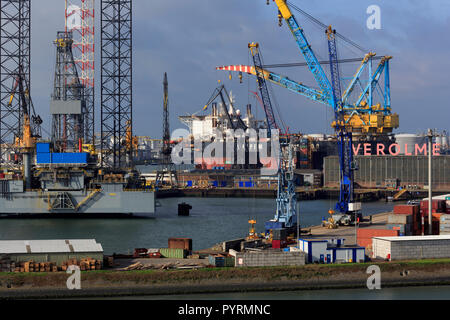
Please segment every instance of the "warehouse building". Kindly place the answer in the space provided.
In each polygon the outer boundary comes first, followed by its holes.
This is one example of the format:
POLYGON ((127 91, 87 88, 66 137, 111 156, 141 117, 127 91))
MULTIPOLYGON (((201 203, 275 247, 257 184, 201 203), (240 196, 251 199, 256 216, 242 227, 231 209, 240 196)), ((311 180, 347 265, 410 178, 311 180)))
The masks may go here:
MULTIPOLYGON (((397 181, 398 186, 413 186, 418 188, 422 188, 428 185, 428 157, 424 156, 356 156, 355 158, 358 168, 355 172, 355 183, 364 188, 385 188, 392 187, 392 181, 397 181)), ((433 188, 436 190, 450 190, 450 156, 434 156, 432 162, 432 174, 433 188)), ((329 187, 337 187, 339 183, 340 172, 339 167, 339 160, 337 156, 330 156, 325 158, 324 169, 324 186, 329 187)))
POLYGON ((322 239, 299 239, 299 249, 307 255, 307 263, 323 263, 327 264, 336 263, 361 263, 365 262, 365 248, 357 246, 344 246, 344 239, 330 239, 326 240, 322 239))
POLYGON ((373 258, 392 260, 408 260, 427 259, 450 258, 450 236, 446 235, 444 236, 424 236, 390 237, 377 237, 373 238, 373 258))
POLYGON ((70 259, 75 259, 79 260, 87 258, 91 258, 96 260, 103 261, 103 249, 100 243, 97 243, 96 240, 22 240, 18 241, 0 241, 0 259, 9 259, 17 263, 31 261, 38 263, 45 262, 51 262, 56 263, 59 267, 64 262, 70 259))

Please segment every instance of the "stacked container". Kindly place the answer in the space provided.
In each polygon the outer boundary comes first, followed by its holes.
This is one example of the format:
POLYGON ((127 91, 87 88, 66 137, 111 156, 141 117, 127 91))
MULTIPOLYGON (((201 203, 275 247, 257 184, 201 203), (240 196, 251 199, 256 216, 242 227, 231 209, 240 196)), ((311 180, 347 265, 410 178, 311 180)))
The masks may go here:
POLYGON ((450 235, 450 214, 442 214, 440 218, 440 235, 450 235))
POLYGON ((287 244, 287 230, 284 228, 280 228, 282 229, 273 229, 272 232, 272 248, 277 249, 279 249, 286 248, 287 244))
POLYGON ((36 146, 36 158, 37 164, 48 164, 52 163, 52 159, 50 151, 50 143, 37 143, 36 146))
POLYGON ((362 247, 364 247, 368 249, 371 249, 372 245, 372 238, 377 237, 395 237, 399 235, 399 232, 395 230, 375 229, 362 228, 357 230, 357 244, 362 247))
MULTIPOLYGON (((432 200, 432 235, 440 235, 440 221, 441 215, 446 214, 446 200, 432 200)), ((420 210, 423 222, 422 229, 424 235, 429 235, 429 217, 428 219, 429 211, 428 200, 422 200, 420 206, 420 210)))
POLYGON ((422 231, 422 222, 419 205, 395 205, 393 214, 388 216, 388 229, 398 231, 400 236, 406 236, 421 235, 422 231))

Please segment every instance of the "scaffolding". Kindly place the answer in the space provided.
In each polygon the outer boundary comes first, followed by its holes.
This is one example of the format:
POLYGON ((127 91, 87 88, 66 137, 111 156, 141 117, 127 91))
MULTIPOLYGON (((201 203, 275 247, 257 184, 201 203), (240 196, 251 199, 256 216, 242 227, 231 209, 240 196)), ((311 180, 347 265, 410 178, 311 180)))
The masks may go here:
POLYGON ((15 85, 18 78, 22 79, 28 91, 27 93, 30 97, 30 61, 31 39, 31 0, 0 0, 0 160, 1 166, 11 167, 16 168, 20 167, 22 161, 15 144, 16 138, 21 137, 22 133, 24 118, 24 113, 21 107, 24 103, 23 98, 28 99, 22 95, 18 94, 14 95, 15 85))
POLYGON ((127 137, 132 137, 133 128, 132 121, 132 2, 124 0, 101 0, 101 134, 102 166, 114 170, 132 166, 133 143, 127 143, 127 137))
POLYGON ((73 36, 71 32, 62 31, 57 33, 57 38, 54 43, 56 47, 56 58, 54 82, 54 86, 50 110, 52 117, 52 139, 54 150, 58 152, 79 151, 84 137, 84 117, 86 113, 86 107, 84 97, 84 87, 80 81, 72 52, 73 36))

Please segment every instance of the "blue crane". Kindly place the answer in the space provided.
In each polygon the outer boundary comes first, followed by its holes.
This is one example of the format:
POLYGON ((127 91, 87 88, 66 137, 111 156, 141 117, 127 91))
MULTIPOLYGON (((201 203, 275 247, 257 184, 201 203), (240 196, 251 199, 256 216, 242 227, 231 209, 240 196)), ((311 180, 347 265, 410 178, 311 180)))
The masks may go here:
MULTIPOLYGON (((273 229, 275 224, 280 227, 291 228, 296 226, 297 208, 297 204, 292 163, 292 145, 289 143, 289 155, 287 161, 284 161, 281 148, 278 150, 279 154, 278 165, 278 180, 277 197, 276 201, 277 205, 277 209, 273 220, 266 223, 266 233, 273 229)), ((268 137, 272 138, 271 130, 275 129, 279 131, 279 127, 276 121, 263 69, 258 43, 249 43, 248 46, 253 57, 255 73, 257 77, 258 85, 261 94, 261 98, 265 112, 268 130, 268 137)))
MULTIPOLYGON (((339 200, 335 208, 342 215, 346 215, 350 212, 356 211, 361 208, 353 203, 354 197, 354 190, 353 186, 354 182, 353 175, 355 168, 352 151, 352 134, 347 125, 345 119, 345 113, 343 105, 336 44, 335 33, 330 26, 327 30, 331 75, 331 83, 328 79, 322 67, 315 56, 314 52, 309 44, 303 31, 288 6, 285 0, 274 0, 279 10, 279 16, 283 17, 294 37, 307 64, 323 94, 331 104, 333 108, 335 116, 335 128, 337 135, 339 148, 340 170, 340 191, 339 200)), ((373 88, 372 83, 370 83, 368 88, 373 88)), ((344 219, 348 223, 348 216, 344 219)))
POLYGON ((349 204, 352 204, 354 200, 354 167, 352 144, 352 132, 347 130, 344 117, 345 113, 343 107, 338 58, 336 43, 335 31, 329 26, 326 32, 328 40, 328 44, 330 64, 332 89, 333 103, 336 124, 335 128, 337 137, 340 163, 340 187, 339 200, 334 209, 342 214, 346 214, 350 211, 349 204))
POLYGON ((257 77, 258 85, 265 112, 268 132, 268 137, 271 138, 271 129, 279 130, 279 126, 277 124, 270 97, 266 81, 264 75, 262 67, 262 62, 259 50, 259 43, 249 43, 248 46, 252 55, 254 64, 254 69, 257 77))

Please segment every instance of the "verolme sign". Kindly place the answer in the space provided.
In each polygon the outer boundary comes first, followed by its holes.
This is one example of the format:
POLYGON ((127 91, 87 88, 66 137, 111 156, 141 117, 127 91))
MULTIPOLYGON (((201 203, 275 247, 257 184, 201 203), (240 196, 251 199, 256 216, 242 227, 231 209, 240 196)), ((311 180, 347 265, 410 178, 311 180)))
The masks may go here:
MULTIPOLYGON (((389 146, 384 145, 380 143, 376 145, 376 156, 383 156, 387 155, 396 156, 400 155, 401 152, 401 145, 396 143, 389 146)), ((404 147, 404 151, 401 155, 408 156, 417 156, 421 155, 428 156, 428 148, 427 144, 420 145, 416 143, 413 147, 405 143, 404 147)), ((366 156, 370 156, 374 155, 373 150, 371 144, 365 143, 367 144, 355 144, 352 146, 354 155, 359 155, 362 151, 362 155, 366 156)), ((433 144, 432 150, 433 156, 439 156, 441 144, 433 144)))

